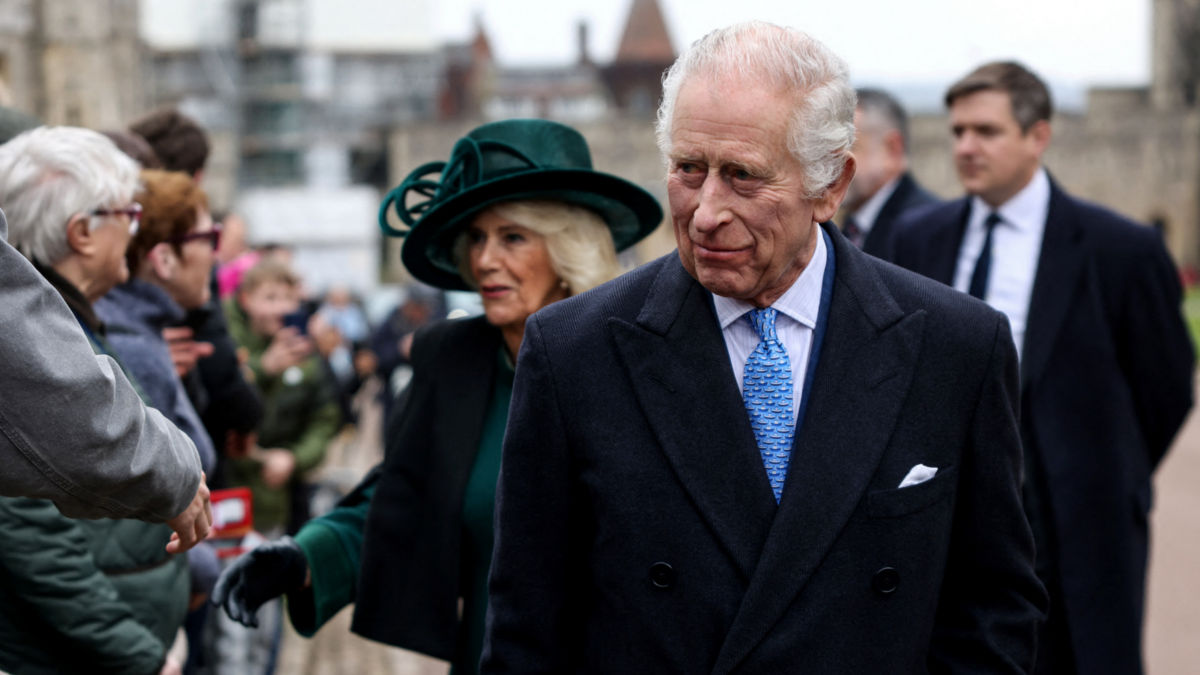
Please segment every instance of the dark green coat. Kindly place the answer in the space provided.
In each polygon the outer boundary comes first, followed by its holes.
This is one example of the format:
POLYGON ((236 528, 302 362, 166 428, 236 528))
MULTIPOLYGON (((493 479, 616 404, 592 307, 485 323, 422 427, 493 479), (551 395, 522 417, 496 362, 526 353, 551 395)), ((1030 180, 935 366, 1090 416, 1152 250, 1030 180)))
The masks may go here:
POLYGON ((138 674, 158 672, 187 610, 189 582, 186 556, 170 556, 163 550, 171 532, 166 526, 128 520, 80 521, 64 517, 50 501, 18 498, 0 498, 0 670, 16 675, 73 672, 138 674))

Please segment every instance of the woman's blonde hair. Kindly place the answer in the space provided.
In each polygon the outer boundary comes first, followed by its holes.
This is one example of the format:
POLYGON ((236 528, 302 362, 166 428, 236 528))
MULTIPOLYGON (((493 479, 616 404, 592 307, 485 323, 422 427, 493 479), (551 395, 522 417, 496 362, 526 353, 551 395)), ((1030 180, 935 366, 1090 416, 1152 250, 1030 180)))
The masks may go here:
MULTIPOLYGON (((614 278, 621 273, 612 237, 604 220, 596 213, 584 207, 557 201, 535 200, 522 200, 496 204, 479 213, 491 212, 527 228, 544 237, 551 264, 555 272, 567 285, 568 295, 576 295, 614 278)), ((461 277, 474 288, 477 283, 471 273, 468 251, 471 242, 466 231, 458 236, 454 249, 461 277)))

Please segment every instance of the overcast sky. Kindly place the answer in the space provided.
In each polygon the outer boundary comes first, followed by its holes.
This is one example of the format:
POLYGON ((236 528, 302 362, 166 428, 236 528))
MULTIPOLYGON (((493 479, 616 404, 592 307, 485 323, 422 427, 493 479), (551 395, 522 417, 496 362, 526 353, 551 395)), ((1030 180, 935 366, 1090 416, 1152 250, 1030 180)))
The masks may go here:
MULTIPOLYGON (((979 62, 996 58, 1018 58, 1049 79, 1076 84, 1143 84, 1149 80, 1150 0, 869 0, 822 2, 811 0, 659 0, 677 50, 714 28, 739 21, 761 19, 799 28, 817 37, 849 61, 856 82, 884 82, 892 80, 941 83, 962 74, 979 62)), ((469 35, 473 13, 481 15, 502 61, 513 63, 552 63, 572 59, 575 53, 575 23, 585 18, 591 26, 591 49, 597 61, 605 62, 614 54, 631 0, 439 0, 431 6, 437 34, 458 40, 469 35)))
MULTIPOLYGON (((855 84, 926 84, 941 87, 984 60, 1016 57, 1054 83, 1076 86, 1088 84, 1146 84, 1149 78, 1150 0, 858 0, 823 2, 812 0, 660 0, 676 51, 714 28, 743 20, 760 19, 801 28, 829 45, 849 62, 855 84)), ((312 30, 323 35, 328 43, 361 48, 427 48, 448 40, 462 41, 471 35, 474 15, 482 19, 501 65, 550 65, 570 62, 576 55, 576 24, 585 19, 590 27, 590 48, 594 59, 602 64, 613 57, 632 0, 304 0, 310 9, 312 30)), ((210 0, 142 0, 143 27, 149 40, 158 44, 194 40, 212 23, 204 18, 221 5, 210 0)))

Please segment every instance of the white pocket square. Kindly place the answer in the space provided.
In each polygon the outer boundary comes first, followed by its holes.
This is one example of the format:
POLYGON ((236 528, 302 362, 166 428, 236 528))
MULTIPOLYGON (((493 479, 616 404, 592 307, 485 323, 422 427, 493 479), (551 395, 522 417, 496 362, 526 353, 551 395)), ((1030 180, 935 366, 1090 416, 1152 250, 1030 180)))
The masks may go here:
POLYGON ((938 469, 935 467, 931 467, 921 464, 917 464, 911 468, 897 488, 904 488, 920 484, 933 478, 936 474, 938 469))

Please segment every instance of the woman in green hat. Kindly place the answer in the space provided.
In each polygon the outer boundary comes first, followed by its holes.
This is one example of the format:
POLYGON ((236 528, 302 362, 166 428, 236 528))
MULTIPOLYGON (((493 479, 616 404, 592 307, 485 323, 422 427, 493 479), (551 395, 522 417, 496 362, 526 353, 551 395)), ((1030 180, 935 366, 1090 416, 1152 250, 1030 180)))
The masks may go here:
POLYGON ((212 598, 236 620, 255 626, 255 611, 268 599, 286 594, 290 619, 299 633, 310 635, 347 603, 356 602, 352 630, 366 637, 453 662, 455 673, 476 673, 482 647, 495 489, 515 363, 527 318, 538 309, 607 281, 619 272, 616 253, 648 235, 662 220, 662 209, 649 193, 626 180, 593 170, 586 142, 574 128, 543 120, 511 120, 478 126, 454 146, 449 161, 420 166, 383 200, 380 225, 390 235, 403 237, 402 262, 417 279, 444 289, 479 291, 485 316, 437 323, 417 333, 412 346, 413 379, 400 397, 385 430, 386 457, 334 511, 307 524, 295 537, 261 545, 223 573, 212 598), (404 224, 391 225, 392 213, 404 224))

